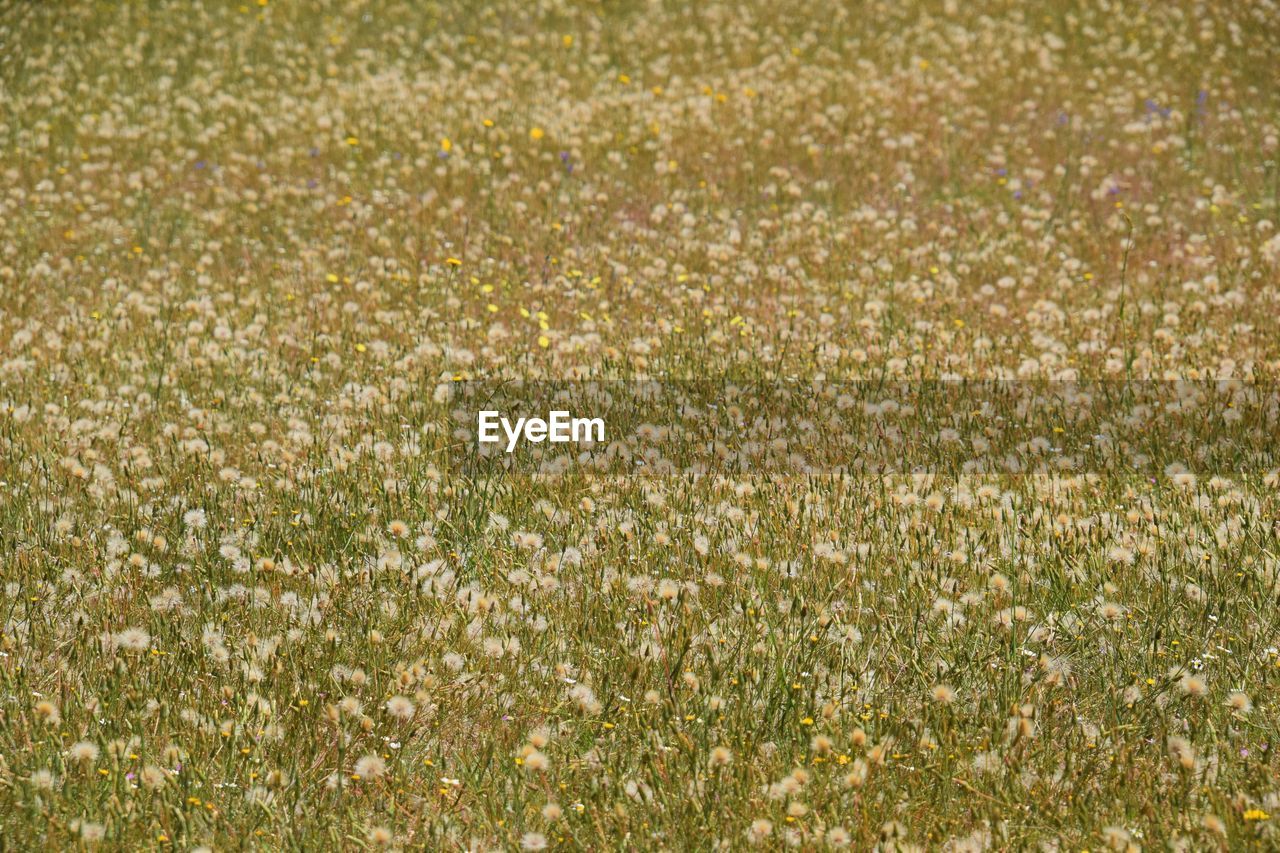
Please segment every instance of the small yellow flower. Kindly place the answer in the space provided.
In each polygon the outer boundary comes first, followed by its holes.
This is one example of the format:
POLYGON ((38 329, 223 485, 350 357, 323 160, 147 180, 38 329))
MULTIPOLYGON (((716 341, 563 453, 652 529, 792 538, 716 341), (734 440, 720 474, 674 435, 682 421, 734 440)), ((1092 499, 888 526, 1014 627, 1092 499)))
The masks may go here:
POLYGON ((1263 821, 1268 820, 1270 816, 1268 813, 1261 809, 1254 808, 1247 810, 1243 813, 1243 819, 1246 821, 1263 821))
POLYGON ((541 140, 545 135, 543 130, 539 127, 534 127, 530 129, 529 134, 531 140, 536 141, 541 140))
POLYGON ((453 146, 451 141, 447 137, 441 138, 440 144, 441 150, 446 153, 450 152, 453 146))

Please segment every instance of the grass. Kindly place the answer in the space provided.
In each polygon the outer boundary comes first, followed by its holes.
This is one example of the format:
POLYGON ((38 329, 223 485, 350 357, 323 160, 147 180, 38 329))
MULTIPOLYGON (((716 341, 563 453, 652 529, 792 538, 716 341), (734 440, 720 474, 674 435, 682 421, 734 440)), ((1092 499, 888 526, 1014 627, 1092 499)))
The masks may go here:
POLYGON ((1280 12, 1273 4, 905 3, 22 3, 0 2, 0 840, 20 849, 742 849, 1270 849, 1280 845, 1276 690, 1280 683, 1280 463, 1276 462, 1280 207, 1280 12), (606 447, 518 454, 514 471, 474 451, 475 394, 540 416, 558 393, 609 411, 606 447))

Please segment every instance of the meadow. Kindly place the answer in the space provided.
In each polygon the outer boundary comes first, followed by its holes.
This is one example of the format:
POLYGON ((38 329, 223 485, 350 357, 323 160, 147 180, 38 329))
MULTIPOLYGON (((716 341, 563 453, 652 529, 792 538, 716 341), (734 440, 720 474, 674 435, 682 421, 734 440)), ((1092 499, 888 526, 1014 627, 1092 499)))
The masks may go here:
POLYGON ((0 848, 24 850, 1280 850, 1280 187, 1280 4, 1252 2, 666 0, 0 2, 0 848), (605 443, 486 456, 475 449, 477 399, 529 415, 567 399, 606 413, 605 443))

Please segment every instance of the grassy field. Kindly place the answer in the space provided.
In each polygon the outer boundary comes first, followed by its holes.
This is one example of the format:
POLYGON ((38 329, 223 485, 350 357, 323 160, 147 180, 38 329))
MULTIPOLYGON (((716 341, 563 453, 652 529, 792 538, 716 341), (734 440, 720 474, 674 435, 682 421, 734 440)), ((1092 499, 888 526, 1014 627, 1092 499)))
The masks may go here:
POLYGON ((1274 2, 581 2, 0 2, 0 849, 734 850, 744 848, 923 850, 1280 849, 1280 235, 1280 7, 1274 2), (526 454, 516 471, 476 454, 472 392, 503 381, 512 407, 607 389, 618 409, 602 455, 526 454))

